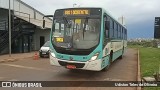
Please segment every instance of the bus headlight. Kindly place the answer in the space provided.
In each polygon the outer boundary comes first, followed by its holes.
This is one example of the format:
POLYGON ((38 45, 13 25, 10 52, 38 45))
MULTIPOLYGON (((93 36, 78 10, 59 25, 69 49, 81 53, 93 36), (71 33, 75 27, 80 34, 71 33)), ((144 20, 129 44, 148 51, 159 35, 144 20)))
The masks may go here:
POLYGON ((51 53, 52 57, 56 58, 55 57, 57 56, 53 53, 51 53))
POLYGON ((96 60, 98 58, 99 54, 100 53, 96 53, 91 59, 92 60, 96 60))

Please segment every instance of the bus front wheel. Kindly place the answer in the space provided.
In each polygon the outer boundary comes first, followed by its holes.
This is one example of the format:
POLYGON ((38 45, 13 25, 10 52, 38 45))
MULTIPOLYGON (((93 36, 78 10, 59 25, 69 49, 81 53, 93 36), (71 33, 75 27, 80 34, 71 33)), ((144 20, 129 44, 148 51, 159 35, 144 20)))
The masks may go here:
POLYGON ((103 71, 107 71, 111 65, 112 61, 112 53, 109 58, 109 63, 106 67, 101 70, 103 71))

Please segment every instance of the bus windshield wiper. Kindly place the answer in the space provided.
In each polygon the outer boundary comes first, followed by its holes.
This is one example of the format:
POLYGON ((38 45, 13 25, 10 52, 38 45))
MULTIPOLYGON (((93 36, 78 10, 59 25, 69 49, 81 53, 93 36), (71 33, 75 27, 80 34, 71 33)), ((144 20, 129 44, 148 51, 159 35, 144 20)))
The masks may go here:
POLYGON ((86 25, 88 22, 89 17, 87 16, 85 19, 83 31, 83 41, 84 39, 84 34, 86 27, 86 25))

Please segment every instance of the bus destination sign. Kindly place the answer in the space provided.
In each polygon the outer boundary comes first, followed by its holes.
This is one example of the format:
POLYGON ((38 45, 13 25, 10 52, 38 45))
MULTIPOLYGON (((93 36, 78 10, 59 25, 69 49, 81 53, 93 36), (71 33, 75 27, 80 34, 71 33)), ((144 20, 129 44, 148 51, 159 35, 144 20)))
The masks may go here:
POLYGON ((64 15, 90 15, 90 11, 88 10, 84 10, 86 9, 82 10, 64 10, 64 15))

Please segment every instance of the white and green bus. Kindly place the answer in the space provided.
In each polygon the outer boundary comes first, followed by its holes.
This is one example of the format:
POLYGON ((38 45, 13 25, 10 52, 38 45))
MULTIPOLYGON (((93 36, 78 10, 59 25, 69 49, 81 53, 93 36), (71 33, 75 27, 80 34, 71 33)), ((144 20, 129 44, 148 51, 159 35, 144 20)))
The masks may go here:
MULTIPOLYGON (((50 63, 51 65, 62 66, 69 69, 79 69, 97 71, 106 70, 110 66, 112 62, 119 58, 122 58, 127 46, 127 29, 121 24, 111 16, 105 10, 101 8, 68 8, 64 9, 60 9, 56 10, 54 15, 53 16, 53 23, 50 36, 50 63)), ((43 23, 43 27, 45 27, 45 23, 43 23)))

